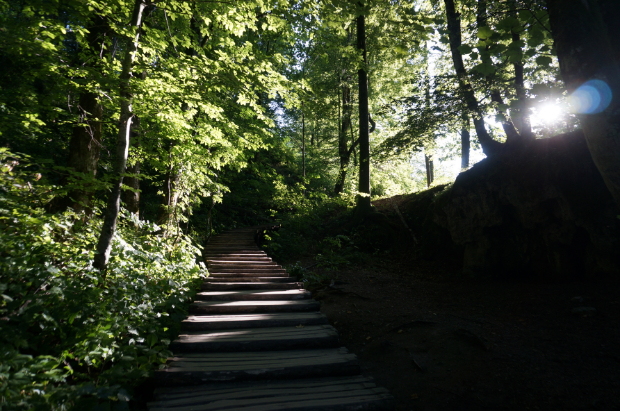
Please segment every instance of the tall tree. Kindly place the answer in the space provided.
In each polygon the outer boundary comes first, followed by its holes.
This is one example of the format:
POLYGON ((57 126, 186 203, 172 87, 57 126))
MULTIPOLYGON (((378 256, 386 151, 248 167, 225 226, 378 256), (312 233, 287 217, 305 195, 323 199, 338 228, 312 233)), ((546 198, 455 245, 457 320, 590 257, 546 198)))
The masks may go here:
POLYGON ((620 97, 620 47, 616 36, 620 30, 616 21, 620 7, 616 0, 547 0, 550 22, 563 80, 575 100, 580 98, 577 92, 587 81, 598 80, 605 83, 598 83, 588 92, 599 94, 598 101, 608 101, 609 106, 585 104, 590 96, 583 96, 582 107, 579 116, 592 157, 616 203, 620 208, 620 97))
POLYGON ((134 33, 133 37, 127 36, 125 42, 125 54, 122 64, 122 71, 120 77, 120 113, 116 152, 116 158, 114 168, 114 185, 109 195, 103 224, 97 246, 93 266, 101 271, 105 271, 110 255, 112 247, 112 241, 116 228, 118 215, 120 210, 120 201, 123 179, 127 164, 132 120, 134 116, 132 106, 133 96, 130 83, 134 59, 138 48, 143 12, 146 6, 143 0, 135 0, 130 27, 134 33))
POLYGON ((484 152, 487 156, 495 154, 499 151, 501 144, 493 139, 487 131, 484 118, 473 89, 464 65, 460 47, 462 46, 461 35, 461 24, 460 15, 456 12, 454 0, 444 0, 450 48, 455 71, 457 76, 461 93, 468 109, 472 114, 474 125, 478 139, 484 152))
MULTIPOLYGON (((90 208, 90 204, 93 193, 88 187, 88 179, 96 176, 102 142, 102 132, 103 106, 100 100, 102 97, 98 91, 88 89, 81 92, 77 108, 79 115, 79 123, 73 127, 69 148, 68 166, 79 173, 83 173, 86 177, 81 188, 74 190, 67 195, 71 200, 70 205, 77 211, 90 208)), ((86 49, 82 54, 89 57, 84 65, 93 66, 92 60, 96 61, 104 58, 105 40, 109 35, 110 29, 106 17, 98 14, 88 28, 86 49)), ((106 58, 108 53, 106 49, 106 58)))
POLYGON ((367 62, 365 12, 363 3, 358 3, 360 8, 359 15, 356 20, 357 36, 357 47, 362 56, 362 63, 358 71, 359 103, 359 147, 360 151, 359 158, 359 181, 358 188, 357 209, 359 213, 365 213, 370 211, 371 207, 370 166, 369 118, 367 62))

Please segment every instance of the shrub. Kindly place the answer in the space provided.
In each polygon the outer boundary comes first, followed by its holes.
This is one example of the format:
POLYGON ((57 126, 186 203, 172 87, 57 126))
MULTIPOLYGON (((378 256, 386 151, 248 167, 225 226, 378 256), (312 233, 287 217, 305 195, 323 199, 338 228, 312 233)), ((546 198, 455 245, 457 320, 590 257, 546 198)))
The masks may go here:
POLYGON ((125 409, 132 396, 131 389, 165 362, 170 353, 167 348, 175 332, 174 325, 184 313, 184 307, 190 300, 201 276, 207 275, 204 266, 196 264, 197 249, 186 236, 167 238, 153 234, 159 228, 151 223, 131 219, 128 213, 120 220, 107 273, 103 274, 90 266, 102 219, 97 216, 89 219, 70 210, 60 214, 49 214, 43 208, 52 191, 35 164, 25 156, 18 156, 0 148, 0 408, 5 409, 88 409, 105 402, 117 409, 125 409))

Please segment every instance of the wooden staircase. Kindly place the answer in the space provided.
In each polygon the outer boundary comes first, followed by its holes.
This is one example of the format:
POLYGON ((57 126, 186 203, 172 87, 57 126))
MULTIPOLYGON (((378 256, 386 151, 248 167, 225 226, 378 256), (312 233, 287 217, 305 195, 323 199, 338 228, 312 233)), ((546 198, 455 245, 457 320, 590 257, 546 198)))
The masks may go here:
POLYGON ((338 334, 320 311, 320 304, 280 266, 259 249, 254 240, 257 228, 232 230, 211 239, 205 251, 210 274, 190 309, 192 315, 182 322, 183 332, 170 348, 175 354, 167 369, 156 371, 155 380, 157 387, 155 401, 148 404, 150 411, 177 410, 217 410, 240 411, 295 410, 394 410, 394 400, 387 390, 375 386, 371 379, 361 376, 357 358, 343 347, 339 347, 338 334))

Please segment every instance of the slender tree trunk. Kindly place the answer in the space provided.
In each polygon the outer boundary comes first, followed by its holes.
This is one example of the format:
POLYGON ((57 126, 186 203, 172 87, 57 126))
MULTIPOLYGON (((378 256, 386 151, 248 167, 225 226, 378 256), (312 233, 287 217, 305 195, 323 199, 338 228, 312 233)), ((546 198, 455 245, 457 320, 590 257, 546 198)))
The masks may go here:
MULTIPOLYGON (((126 172, 134 176, 128 176, 124 178, 124 184, 133 190, 124 190, 122 193, 122 200, 127 210, 134 214, 139 215, 140 187, 140 181, 138 176, 140 173, 140 162, 138 158, 133 158, 133 164, 127 167, 126 172)), ((139 130, 139 117, 135 116, 132 126, 132 132, 131 139, 134 143, 134 147, 140 147, 139 130)))
POLYGON ((169 166, 164 186, 164 203, 162 207, 160 215, 158 219, 161 225, 170 226, 170 224, 174 222, 178 200, 180 196, 179 186, 183 171, 183 167, 175 162, 173 153, 175 144, 171 143, 169 149, 169 166))
POLYGON ((469 116, 465 114, 463 117, 463 125, 461 131, 461 169, 464 170, 469 168, 470 146, 470 133, 469 131, 470 127, 469 116))
POLYGON ((306 170, 305 141, 305 117, 303 111, 302 113, 302 175, 305 179, 306 174, 306 170))
POLYGON ((461 46, 461 35, 460 18, 455 9, 454 0, 444 0, 446 11, 448 34, 452 58, 455 70, 459 83, 459 87, 468 109, 472 114, 474 125, 478 139, 482 147, 484 153, 488 156, 495 154, 501 149, 502 144, 494 140, 487 131, 485 126, 485 122, 473 89, 464 66, 461 52, 457 48, 461 46))
POLYGON ((359 143, 359 138, 356 140, 355 140, 352 126, 352 122, 351 121, 349 125, 351 137, 351 141, 354 146, 353 147, 353 151, 354 166, 357 167, 358 167, 358 158, 357 151, 355 147, 355 142, 359 143))
MULTIPOLYGON (((103 107, 100 102, 98 93, 86 92, 80 93, 78 108, 80 116, 79 120, 80 124, 73 127, 69 148, 68 166, 79 172, 94 178, 96 176, 100 152, 102 131, 103 107)), ((93 53, 99 52, 99 58, 103 58, 103 45, 109 26, 107 20, 99 15, 88 28, 89 32, 87 39, 90 48, 93 53)), ((62 201, 61 208, 69 205, 76 211, 86 210, 90 215, 91 198, 94 190, 88 188, 88 183, 85 182, 85 186, 81 189, 74 190, 68 194, 68 201, 62 201)))
POLYGON ((359 184, 358 191, 362 194, 357 197, 357 208, 362 214, 371 211, 371 206, 370 167, 369 136, 369 119, 367 74, 365 65, 367 64, 367 57, 365 33, 365 15, 360 15, 357 19, 357 48, 361 51, 363 59, 364 66, 358 70, 359 93, 359 141, 360 155, 359 178, 359 184))
MULTIPOLYGON (((529 109, 527 106, 527 100, 524 82, 524 67, 521 61, 513 62, 513 66, 515 74, 515 88, 518 101, 518 107, 511 109, 511 118, 514 125, 518 131, 520 136, 524 140, 530 140, 534 139, 534 134, 532 133, 529 109)), ((512 32, 512 40, 515 44, 521 41, 519 33, 512 32)))
MULTIPOLYGON (((501 123, 507 138, 506 142, 511 144, 522 140, 520 136, 513 123, 509 119, 506 112, 503 110, 498 109, 498 113, 503 115, 504 119, 501 123)), ((493 90, 491 93, 491 100, 500 104, 505 104, 502 98, 499 90, 493 90)))
POLYGON ((434 167, 432 157, 425 154, 425 164, 426 168, 427 184, 427 188, 429 188, 433 182, 434 180, 434 167))
POLYGON ((348 141, 347 132, 351 125, 351 101, 350 88, 344 84, 342 92, 342 98, 343 112, 342 123, 339 134, 339 144, 338 148, 340 161, 340 168, 334 191, 335 194, 339 194, 343 191, 346 180, 346 177, 350 160, 350 151, 347 142, 348 141))
MULTIPOLYGON (((69 148, 69 156, 68 165, 77 172, 89 175, 93 178, 96 176, 101 144, 103 108, 96 93, 85 92, 81 94, 79 100, 80 122, 86 126, 77 126, 73 127, 69 148)), ((68 196, 71 200, 71 206, 75 211, 90 210, 92 191, 87 186, 69 193, 68 196)))
POLYGON ((141 0, 135 0, 131 23, 131 27, 135 30, 135 37, 126 39, 125 55, 122 64, 122 70, 120 76, 120 97, 121 101, 119 125, 116 152, 116 161, 114 167, 114 177, 116 181, 109 196, 105 216, 96 250, 93 266, 101 271, 105 271, 107 266, 112 247, 112 240, 116 229, 117 219, 120 208, 120 200, 123 177, 126 167, 130 137, 131 125, 133 117, 132 106, 132 97, 130 85, 131 72, 138 45, 143 12, 146 4, 141 0))
POLYGON ((569 92, 572 93, 587 80, 596 79, 606 82, 611 90, 612 96, 610 105, 599 113, 588 114, 584 113, 578 115, 593 159, 617 205, 620 209, 620 46, 617 38, 609 36, 620 33, 617 24, 618 14, 611 16, 601 14, 620 10, 617 0, 547 0, 548 11, 555 45, 560 65, 561 74, 569 92))

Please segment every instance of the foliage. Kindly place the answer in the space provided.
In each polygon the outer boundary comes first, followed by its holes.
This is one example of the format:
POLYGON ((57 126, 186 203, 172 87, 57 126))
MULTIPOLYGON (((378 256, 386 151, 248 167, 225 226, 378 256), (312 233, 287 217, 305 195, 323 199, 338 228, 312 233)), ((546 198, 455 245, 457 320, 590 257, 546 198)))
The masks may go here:
POLYGON ((317 250, 317 242, 324 237, 326 231, 330 228, 324 224, 337 216, 343 216, 350 212, 354 204, 354 195, 345 194, 331 199, 323 196, 302 199, 296 211, 282 216, 281 221, 282 226, 277 232, 273 233, 271 240, 264 246, 267 253, 279 261, 286 261, 295 256, 311 254, 317 250))
POLYGON ((9 409, 88 409, 98 403, 109 402, 121 408, 131 397, 130 389, 165 362, 169 353, 167 347, 174 335, 174 324, 184 312, 184 306, 191 298, 198 279, 207 272, 194 261, 198 252, 187 237, 166 238, 152 234, 159 228, 151 223, 125 217, 115 238, 112 256, 107 276, 92 268, 93 245, 101 222, 99 218, 85 220, 83 215, 69 210, 61 214, 49 214, 42 208, 52 187, 45 181, 45 171, 25 156, 12 154, 3 148, 0 152, 0 289, 2 299, 0 303, 0 391, 2 407, 9 409))

